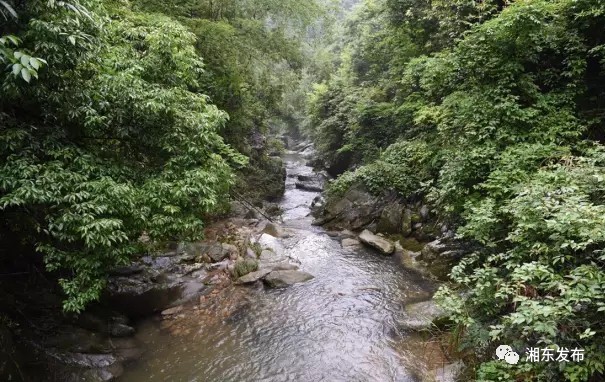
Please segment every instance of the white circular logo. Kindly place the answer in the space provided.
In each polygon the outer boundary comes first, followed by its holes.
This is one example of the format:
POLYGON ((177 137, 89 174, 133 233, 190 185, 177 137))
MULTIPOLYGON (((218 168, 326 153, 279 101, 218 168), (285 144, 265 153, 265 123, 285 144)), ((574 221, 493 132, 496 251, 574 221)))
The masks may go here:
POLYGON ((496 350, 496 355, 499 360, 503 360, 505 358, 506 354, 513 351, 513 350, 510 346, 506 345, 500 345, 496 350))
POLYGON ((515 352, 513 350, 509 345, 500 345, 496 350, 496 355, 499 360, 503 360, 509 364, 517 364, 519 360, 519 355, 515 352))

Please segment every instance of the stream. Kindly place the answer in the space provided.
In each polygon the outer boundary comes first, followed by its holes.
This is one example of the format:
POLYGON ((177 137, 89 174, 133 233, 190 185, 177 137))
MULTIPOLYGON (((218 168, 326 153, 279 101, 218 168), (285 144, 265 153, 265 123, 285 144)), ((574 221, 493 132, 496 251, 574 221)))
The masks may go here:
POLYGON ((295 381, 302 382, 333 381, 424 381, 422 370, 434 369, 445 363, 437 347, 416 334, 400 330, 397 324, 404 313, 405 304, 428 300, 437 287, 417 271, 403 267, 397 257, 387 257, 370 250, 362 249, 353 253, 343 250, 338 239, 330 237, 322 228, 311 225, 310 204, 319 193, 300 190, 295 187, 296 175, 313 173, 300 154, 290 152, 284 155, 287 168, 286 192, 280 205, 284 211, 282 224, 292 236, 280 239, 289 257, 300 263, 300 269, 315 276, 312 280, 283 289, 270 289, 263 287, 234 286, 230 292, 234 300, 243 301, 233 313, 219 319, 201 319, 198 314, 187 320, 187 327, 178 334, 166 330, 156 318, 148 320, 139 325, 137 337, 145 349, 142 358, 128 365, 120 381, 126 382, 251 381, 295 381))

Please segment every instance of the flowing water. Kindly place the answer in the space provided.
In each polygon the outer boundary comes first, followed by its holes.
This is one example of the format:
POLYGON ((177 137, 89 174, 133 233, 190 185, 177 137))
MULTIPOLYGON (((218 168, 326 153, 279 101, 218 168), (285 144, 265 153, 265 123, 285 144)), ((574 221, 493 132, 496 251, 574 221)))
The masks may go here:
POLYGON ((228 299, 245 301, 221 319, 201 319, 198 314, 185 321, 188 327, 179 334, 163 329, 156 319, 140 325, 138 336, 146 350, 142 358, 129 366, 120 380, 125 382, 188 381, 297 381, 301 382, 334 381, 421 381, 415 374, 425 360, 419 355, 426 346, 419 338, 396 329, 405 304, 428 299, 436 287, 415 271, 402 267, 396 258, 383 256, 364 250, 354 253, 343 251, 338 240, 329 237, 321 228, 312 226, 309 205, 317 193, 299 190, 294 187, 295 175, 313 173, 300 156, 293 153, 284 156, 288 170, 287 189, 282 202, 284 226, 289 227, 294 235, 282 241, 290 257, 300 261, 300 269, 316 276, 308 282, 277 290, 254 287, 233 287, 228 299))

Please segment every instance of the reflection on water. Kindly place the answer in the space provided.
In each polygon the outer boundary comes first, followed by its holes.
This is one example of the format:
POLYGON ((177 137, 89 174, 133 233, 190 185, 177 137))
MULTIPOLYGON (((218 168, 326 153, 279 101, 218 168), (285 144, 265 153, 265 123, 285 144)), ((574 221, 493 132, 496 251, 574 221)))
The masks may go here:
MULTIPOLYGON (((284 224, 293 228, 295 234, 283 241, 289 256, 301 261, 301 269, 316 276, 312 281, 277 290, 251 287, 236 287, 224 290, 223 302, 226 307, 212 312, 193 310, 184 312, 178 323, 178 330, 168 330, 152 319, 139 328, 139 338, 147 348, 144 358, 129 366, 121 380, 130 382, 183 381, 417 381, 412 372, 414 360, 408 349, 400 344, 407 340, 397 335, 394 328, 406 302, 428 298, 435 287, 415 272, 403 268, 393 259, 370 252, 348 253, 342 250, 338 241, 330 238, 319 228, 310 226, 309 206, 316 193, 294 189, 294 178, 288 177, 286 194, 283 200, 284 224)), ((286 157, 289 175, 310 173, 311 169, 295 154, 286 157)))

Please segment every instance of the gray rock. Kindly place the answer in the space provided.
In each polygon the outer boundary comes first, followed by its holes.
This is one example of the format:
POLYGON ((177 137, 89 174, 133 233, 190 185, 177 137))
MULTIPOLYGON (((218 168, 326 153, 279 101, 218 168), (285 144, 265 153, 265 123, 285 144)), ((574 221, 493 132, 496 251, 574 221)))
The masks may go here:
POLYGON ((399 322, 401 328, 407 330, 422 330, 430 328, 435 320, 446 317, 445 311, 432 300, 427 301, 411 304, 405 307, 405 316, 402 321, 399 322))
POLYGON ((131 317, 142 317, 164 309, 173 302, 181 298, 182 292, 182 282, 176 281, 164 280, 161 274, 156 277, 143 276, 149 274, 145 272, 136 278, 128 277, 110 278, 104 299, 113 308, 131 317))
POLYGON ((324 174, 320 173, 313 173, 315 174, 307 175, 303 174, 299 175, 296 176, 296 179, 300 182, 316 182, 320 183, 325 181, 326 180, 326 176, 324 174))
POLYGON ((236 260, 239 256, 239 251, 238 247, 232 244, 223 243, 221 244, 222 248, 222 252, 223 251, 221 260, 228 257, 232 260, 236 260))
POLYGON ((260 269, 260 270, 253 272, 247 274, 239 278, 238 277, 237 283, 244 284, 254 283, 265 277, 267 275, 272 272, 272 269, 260 269))
POLYGON ((266 249, 261 252, 260 259, 261 264, 265 263, 269 263, 285 261, 286 257, 285 256, 281 256, 277 254, 271 250, 266 249))
POLYGON ((192 264, 189 264, 184 266, 183 269, 183 275, 188 275, 199 270, 203 269, 205 264, 201 263, 196 263, 192 264))
POLYGON ((384 238, 374 234, 368 230, 364 230, 359 236, 359 240, 363 243, 376 249, 380 251, 382 254, 389 255, 393 254, 395 250, 395 246, 392 242, 384 238))
POLYGON ((300 182, 300 181, 295 183, 295 187, 302 190, 306 191, 315 192, 322 192, 323 190, 323 185, 319 183, 315 182, 300 182))
POLYGON ((434 222, 423 223, 418 229, 416 229, 413 235, 419 240, 425 242, 429 242, 435 240, 440 234, 439 230, 434 222))
POLYGON ((313 147, 314 146, 308 146, 300 153, 303 157, 303 158, 308 160, 312 159, 316 156, 316 152, 313 147))
POLYGON ((209 264, 207 265, 207 269, 211 271, 214 270, 226 270, 231 262, 233 261, 229 260, 225 260, 220 262, 209 264))
POLYGON ((406 249, 402 247, 396 243, 396 256, 402 265, 408 268, 416 269, 424 273, 423 269, 416 259, 421 254, 418 252, 414 252, 406 249))
POLYGON ((114 323, 111 327, 110 332, 111 336, 116 337, 129 337, 134 335, 136 330, 132 327, 121 323, 114 323))
POLYGON ((342 240, 341 244, 342 248, 348 251, 353 252, 360 250, 363 247, 360 241, 356 239, 352 238, 346 238, 342 240))
POLYGON ((437 260, 439 257, 439 255, 447 251, 449 247, 447 242, 438 239, 429 243, 425 245, 421 252, 421 257, 420 255, 419 260, 427 262, 431 262, 437 260))
POLYGON ((463 242, 447 238, 441 238, 427 244, 422 250, 418 260, 424 262, 431 273, 440 279, 447 280, 451 267, 463 257, 465 254, 473 250, 463 242))
POLYGON ((331 201, 327 204, 325 208, 327 212, 331 215, 340 215, 342 214, 353 207, 353 202, 347 198, 345 197, 336 201, 331 201))
POLYGON ((299 152, 304 150, 309 147, 312 147, 312 143, 305 141, 304 141, 288 146, 291 147, 293 151, 299 152))
POLYGON ((280 238, 284 236, 284 232, 283 228, 271 222, 268 222, 262 232, 277 238, 280 238))
MULTIPOLYGON (((370 232, 374 233, 378 232, 377 229, 377 224, 374 220, 373 222, 367 225, 365 229, 370 231, 370 232)), ((382 234, 377 234, 380 235, 382 234)))
POLYGON ((387 205, 383 210, 380 217, 377 228, 378 232, 391 233, 399 233, 401 229, 402 223, 402 208, 400 204, 394 202, 387 205))
POLYGON ((314 224, 321 225, 325 225, 331 229, 348 229, 357 230, 365 227, 380 217, 385 203, 385 199, 372 195, 360 186, 356 185, 351 187, 341 198, 329 198, 323 210, 317 215, 314 224))
POLYGON ((281 257, 285 253, 285 249, 279 240, 275 237, 266 233, 264 233, 255 241, 260 245, 262 249, 266 249, 270 250, 281 257))
POLYGON ((196 256, 202 256, 206 255, 214 262, 218 262, 224 259, 228 254, 224 250, 220 243, 212 242, 198 242, 196 243, 188 243, 185 248, 185 251, 192 254, 196 256))
POLYGON ((283 271, 273 271, 266 276, 264 280, 267 285, 273 288, 280 288, 289 286, 298 283, 305 282, 315 277, 308 273, 300 271, 290 270, 285 270, 283 271))

